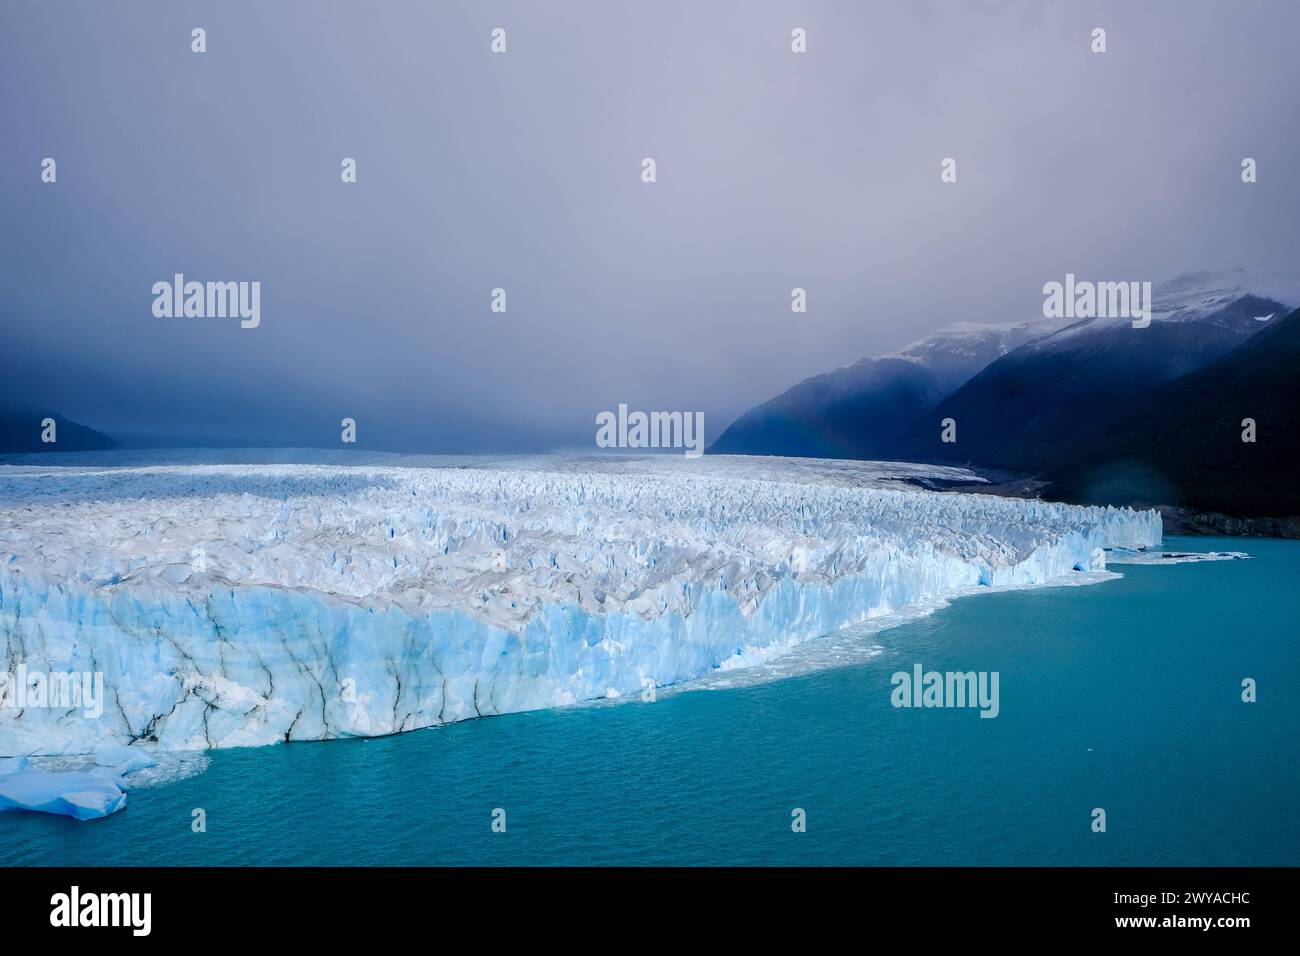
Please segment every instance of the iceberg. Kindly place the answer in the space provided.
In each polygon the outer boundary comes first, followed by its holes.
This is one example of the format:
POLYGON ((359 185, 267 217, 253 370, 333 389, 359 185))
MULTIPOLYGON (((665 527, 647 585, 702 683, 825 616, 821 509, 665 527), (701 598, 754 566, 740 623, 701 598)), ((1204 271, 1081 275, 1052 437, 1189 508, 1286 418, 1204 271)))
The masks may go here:
POLYGON ((1253 557, 1246 552, 1228 551, 1186 552, 1146 551, 1115 548, 1107 550, 1106 559, 1108 565, 1139 564, 1170 564, 1197 563, 1209 561, 1248 560, 1253 557))
POLYGON ((25 757, 0 759, 0 811, 25 810, 64 815, 83 820, 107 816, 125 806, 126 795, 119 786, 116 776, 109 773, 81 772, 50 772, 34 768, 25 757))
POLYGON ((925 467, 707 456, 694 460, 611 456, 593 459, 493 459, 411 467, 266 464, 0 469, 0 651, 12 671, 104 675, 102 715, 54 706, 0 707, 0 754, 87 754, 136 742, 164 750, 190 750, 397 733, 477 717, 629 695, 784 654, 805 641, 923 602, 939 601, 976 586, 1038 585, 1105 568, 1105 548, 1141 549, 1161 542, 1159 513, 897 487, 900 472, 915 478, 925 467))

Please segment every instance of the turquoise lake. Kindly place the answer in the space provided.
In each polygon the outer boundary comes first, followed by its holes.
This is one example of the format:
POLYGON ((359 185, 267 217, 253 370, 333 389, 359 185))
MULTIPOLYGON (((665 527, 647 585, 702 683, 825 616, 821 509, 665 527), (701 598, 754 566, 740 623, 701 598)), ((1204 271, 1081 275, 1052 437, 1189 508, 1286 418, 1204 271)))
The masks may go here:
POLYGON ((494 717, 391 737, 212 752, 204 773, 130 792, 126 810, 90 823, 39 814, 0 813, 0 865, 451 865, 474 864, 1209 865, 1300 864, 1300 657, 1297 636, 1300 541, 1171 538, 1165 549, 1247 551, 1254 560, 1116 566, 1124 577, 1095 585, 1000 592, 960 599, 933 615, 862 638, 883 650, 859 663, 732 689, 665 694, 652 703, 636 701, 494 717), (999 671, 1000 714, 983 720, 975 709, 898 709, 890 705, 891 675, 920 663, 928 670, 999 671), (1258 701, 1242 702, 1242 679, 1257 681, 1258 701), (1106 833, 1091 832, 1093 808, 1106 810, 1106 833), (806 811, 807 832, 791 832, 792 809, 806 811), (506 833, 491 831, 493 808, 506 810, 506 833), (191 832, 193 809, 206 811, 206 833, 191 832))

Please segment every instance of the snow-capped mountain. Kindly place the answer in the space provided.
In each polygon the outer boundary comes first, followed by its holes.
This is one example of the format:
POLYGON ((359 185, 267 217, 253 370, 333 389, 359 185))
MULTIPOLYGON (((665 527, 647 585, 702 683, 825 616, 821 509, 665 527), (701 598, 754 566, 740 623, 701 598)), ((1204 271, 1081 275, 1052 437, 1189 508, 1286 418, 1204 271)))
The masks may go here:
POLYGON ((1159 385, 1210 364, 1264 328, 1270 320, 1300 305, 1300 277, 1280 275, 1256 276, 1241 269, 1187 274, 1153 289, 1152 320, 1147 328, 1134 328, 1128 318, 1089 318, 1029 342, 994 361, 935 407, 910 456, 1033 470, 1059 458, 1073 446, 1079 434, 1131 409, 1159 385), (941 442, 939 422, 947 417, 956 420, 956 443, 941 442))
POLYGON ((995 359, 1029 341, 1051 333, 1060 327, 1061 321, 1040 318, 1030 322, 1008 323, 991 323, 959 322, 946 325, 890 356, 910 360, 941 373, 963 381, 995 359))
MULTIPOLYGON (((1279 303, 1291 308, 1300 305, 1300 276, 1282 273, 1255 273, 1239 268, 1207 271, 1186 274, 1158 286, 1153 290, 1154 300, 1153 321, 1178 322, 1234 322, 1236 313, 1231 307, 1235 303, 1252 298, 1260 301, 1279 303)), ((1250 317, 1255 321, 1266 321, 1277 313, 1269 313, 1250 317)))
MULTIPOLYGON (((1152 321, 1167 324, 1183 323, 1216 325, 1236 333, 1253 334, 1260 325, 1300 304, 1300 276, 1278 273, 1254 273, 1238 268, 1185 274, 1156 286, 1152 291, 1152 321), (1251 309, 1239 307, 1252 301, 1267 307, 1261 314, 1251 314, 1251 309)), ((1130 319, 1122 317, 1094 317, 1070 323, 1052 334, 1038 339, 1034 346, 1042 352, 1070 348, 1072 339, 1102 334, 1121 334, 1132 327, 1130 319)))
POLYGON ((1116 419, 1082 434, 1069 453, 1046 464, 1054 493, 1076 500, 1162 503, 1237 516, 1300 517, 1300 310, 1270 318, 1263 330, 1214 363, 1162 385, 1116 419), (1250 419, 1253 441, 1243 441, 1244 421, 1250 419))
POLYGON ((914 440, 919 421, 939 401, 990 362, 1027 341, 1059 328, 1059 323, 1040 319, 1029 322, 997 324, 962 322, 947 325, 893 354, 867 358, 806 380, 739 417, 714 443, 710 452, 815 457, 892 458, 914 440))

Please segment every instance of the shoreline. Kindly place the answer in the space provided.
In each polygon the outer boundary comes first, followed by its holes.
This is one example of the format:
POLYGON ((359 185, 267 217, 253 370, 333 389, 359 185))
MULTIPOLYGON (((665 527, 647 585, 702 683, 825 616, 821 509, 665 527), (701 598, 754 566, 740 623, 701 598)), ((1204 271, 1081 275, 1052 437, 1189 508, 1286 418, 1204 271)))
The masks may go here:
MULTIPOLYGON (((1135 510, 1155 510, 1160 513, 1165 535, 1218 536, 1240 538, 1275 538, 1289 540, 1300 539, 1300 516, 1281 517, 1271 516, 1240 516, 1157 502, 1136 500, 1112 504, 1117 507, 1129 507, 1135 510)), ((938 482, 932 479, 916 481, 900 479, 906 483, 929 490, 961 492, 1046 501, 1060 501, 1065 504, 1097 506, 1097 502, 1061 500, 1043 496, 1042 491, 1049 486, 1048 482, 991 469, 985 470, 971 465, 968 469, 986 479, 988 483, 958 482, 938 482)))

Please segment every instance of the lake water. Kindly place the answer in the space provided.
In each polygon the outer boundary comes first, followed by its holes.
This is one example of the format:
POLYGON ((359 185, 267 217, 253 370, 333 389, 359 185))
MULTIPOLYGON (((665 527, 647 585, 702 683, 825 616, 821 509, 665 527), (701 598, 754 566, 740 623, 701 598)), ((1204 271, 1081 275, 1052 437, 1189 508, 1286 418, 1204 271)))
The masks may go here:
POLYGON ((0 864, 91 865, 298 864, 859 864, 1232 865, 1300 863, 1300 726, 1297 586, 1300 582, 1300 541, 1168 539, 1166 549, 1248 551, 1254 560, 1118 567, 1124 577, 1096 585, 995 593, 962 599, 928 617, 857 639, 878 652, 846 656, 857 663, 745 686, 664 694, 651 704, 637 701, 488 718, 391 737, 212 752, 205 771, 173 782, 130 790, 127 810, 89 823, 38 814, 0 813, 0 864), (891 675, 920 663, 928 669, 1000 672, 1000 714, 983 720, 974 709, 896 709, 890 705, 891 675), (1241 681, 1257 680, 1258 702, 1242 703, 1241 681), (192 809, 206 810, 206 833, 191 832, 192 809), (792 809, 806 811, 807 832, 791 832, 792 809), (1092 810, 1106 810, 1106 833, 1091 832, 1092 810), (493 808, 505 809, 506 833, 491 832, 493 808))

